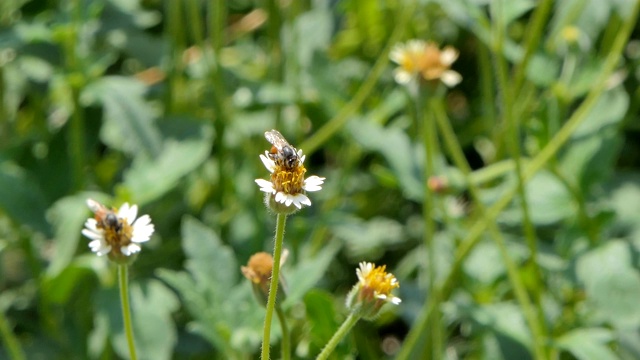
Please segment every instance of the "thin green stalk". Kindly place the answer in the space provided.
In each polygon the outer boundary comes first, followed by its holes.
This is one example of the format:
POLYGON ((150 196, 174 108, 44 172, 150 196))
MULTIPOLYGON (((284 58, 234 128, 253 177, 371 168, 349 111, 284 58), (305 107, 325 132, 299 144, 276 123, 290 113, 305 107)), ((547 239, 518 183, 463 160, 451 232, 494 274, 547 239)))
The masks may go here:
POLYGON ((527 27, 525 43, 525 52, 523 57, 519 63, 515 66, 513 86, 514 91, 515 94, 519 94, 529 62, 534 52, 538 46, 542 37, 542 32, 550 13, 553 4, 553 0, 542 0, 535 8, 532 18, 527 27))
MULTIPOLYGON (((485 219, 485 222, 489 223, 489 229, 492 238, 496 243, 499 249, 502 259, 506 266, 508 276, 514 290, 517 300, 522 308, 523 312, 532 333, 532 341, 533 349, 537 359, 542 359, 547 358, 545 347, 546 341, 543 340, 547 337, 545 330, 545 325, 540 316, 542 309, 533 307, 526 291, 526 287, 518 272, 516 265, 509 255, 506 247, 506 243, 494 219, 485 219)), ((433 104, 433 108, 436 113, 436 120, 441 131, 442 135, 456 166, 462 171, 478 212, 482 215, 486 213, 486 209, 482 202, 478 189, 474 183, 470 180, 471 168, 466 159, 458 141, 447 117, 442 102, 433 104)))
MULTIPOLYGON (((588 115, 605 89, 606 81, 618 63, 625 44, 635 23, 640 5, 639 0, 618 35, 606 60, 601 68, 601 72, 586 98, 565 124, 529 164, 525 169, 523 179, 527 183, 559 150, 566 142, 588 115)), ((486 228, 488 221, 494 221, 500 213, 512 200, 518 189, 513 189, 506 193, 493 205, 487 211, 485 217, 480 219, 473 225, 457 251, 449 274, 440 287, 440 293, 443 299, 448 298, 458 277, 463 262, 466 257, 479 241, 486 228)), ((408 358, 429 323, 430 316, 436 309, 433 301, 427 301, 419 317, 409 333, 396 360, 404 360, 408 358)))
POLYGON ((284 312, 280 306, 276 305, 276 313, 278 317, 281 327, 282 336, 281 343, 281 356, 282 360, 289 360, 291 357, 290 334, 286 319, 284 312))
POLYGON ((276 301, 276 297, 278 288, 278 283, 283 240, 286 221, 286 215, 282 214, 278 214, 277 219, 275 240, 274 249, 272 274, 270 283, 269 294, 267 303, 266 312, 263 335, 261 358, 263 360, 268 360, 270 351, 270 340, 271 324, 276 301))
POLYGON ((400 15, 399 20, 386 46, 379 56, 371 71, 354 96, 341 110, 335 117, 330 120, 298 147, 304 149, 308 157, 334 134, 344 126, 351 115, 355 113, 362 105, 365 99, 369 97, 371 93, 385 69, 389 60, 388 55, 392 48, 401 38, 418 2, 412 2, 406 5, 400 15))
MULTIPOLYGON (((221 53, 225 40, 225 26, 227 19, 227 1, 221 0, 210 0, 207 7, 209 36, 212 55, 206 51, 212 89, 212 99, 215 116, 212 117, 216 137, 213 147, 213 151, 216 155, 217 160, 218 186, 218 207, 226 213, 220 217, 224 219, 228 219, 232 217, 234 206, 230 204, 228 194, 233 193, 234 184, 229 176, 225 176, 227 172, 228 161, 227 150, 224 141, 227 125, 233 117, 232 107, 228 103, 228 95, 223 76, 223 70, 220 63, 221 53)), ((221 236, 225 237, 228 231, 227 220, 223 221, 220 227, 221 236)), ((204 43, 202 48, 207 48, 204 43)))
MULTIPOLYGON (((541 301, 542 281, 537 259, 537 241, 534 227, 530 215, 522 173, 520 142, 520 128, 518 119, 522 116, 522 112, 517 117, 514 112, 514 96, 517 96, 516 89, 510 86, 508 76, 509 71, 507 62, 503 54, 505 39, 505 29, 502 23, 502 16, 496 16, 495 26, 496 36, 494 56, 498 81, 502 102, 502 117, 507 129, 506 143, 508 151, 515 162, 517 183, 517 189, 523 220, 523 229, 530 254, 529 261, 534 273, 531 293, 537 314, 531 320, 530 326, 534 335, 534 350, 538 359, 546 358, 546 352, 542 342, 536 341, 537 336, 546 336, 543 312, 541 301), (541 333, 535 335, 537 329, 541 333)), ((492 10, 498 13, 502 11, 499 2, 492 2, 492 10)), ((522 305, 526 305, 528 298, 525 290, 523 298, 518 297, 522 305)), ((501 233, 492 221, 490 229, 492 233, 501 233)), ((532 315, 532 309, 524 309, 526 318, 532 315)), ((514 285, 521 285, 519 281, 520 277, 516 276, 514 285)), ((515 292, 524 291, 524 286, 521 290, 514 286, 515 292)), ((441 123, 449 123, 444 118, 441 123)), ((495 239, 500 242, 501 236, 495 239)))
POLYGON ((361 317, 360 315, 356 314, 356 312, 351 312, 347 318, 336 332, 317 357, 316 360, 326 360, 334 350, 336 347, 349 332, 353 327, 357 323, 361 317))
MULTIPOLYGON (((435 200, 432 192, 429 187, 428 177, 435 175, 435 156, 437 151, 437 136, 433 111, 429 111, 429 116, 422 117, 422 110, 432 102, 431 97, 423 105, 422 100, 426 99, 425 91, 419 91, 420 96, 416 100, 418 115, 418 121, 422 122, 421 126, 425 153, 424 176, 423 183, 424 187, 423 202, 424 242, 428 255, 428 277, 429 281, 428 288, 428 296, 433 298, 439 308, 440 298, 437 293, 436 276, 436 252, 434 239, 436 230, 436 224, 434 220, 434 216, 435 200)), ((442 326, 439 315, 436 314, 431 323, 429 335, 431 340, 430 345, 430 349, 433 359, 439 359, 442 353, 442 326)))
POLYGON ((128 279, 128 266, 125 264, 119 264, 118 268, 120 296, 125 332, 131 360, 136 360, 137 358, 135 346, 130 306, 129 302, 128 279))
POLYGON ((5 311, 0 311, 0 334, 5 345, 7 352, 12 360, 25 360, 26 357, 20 346, 20 344, 17 338, 11 329, 8 321, 4 312, 5 311))
POLYGON ((73 188, 76 190, 81 190, 84 186, 85 149, 85 138, 84 111, 80 102, 80 90, 73 85, 72 94, 74 106, 74 110, 70 120, 69 135, 69 150, 72 164, 73 182, 73 188))

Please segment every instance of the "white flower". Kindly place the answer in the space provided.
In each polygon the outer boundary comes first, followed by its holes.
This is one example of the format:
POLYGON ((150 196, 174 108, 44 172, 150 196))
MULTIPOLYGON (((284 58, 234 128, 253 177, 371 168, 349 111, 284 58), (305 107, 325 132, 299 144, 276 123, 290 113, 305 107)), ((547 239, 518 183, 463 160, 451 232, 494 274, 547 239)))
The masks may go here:
POLYGON ((389 56, 392 61, 399 65, 394 71, 394 78, 398 84, 405 85, 421 77, 426 81, 438 80, 442 81, 447 87, 452 87, 461 82, 462 78, 460 74, 450 69, 451 65, 457 60, 459 54, 457 50, 449 46, 441 50, 433 43, 420 40, 411 40, 405 44, 401 43, 394 46, 389 56))
POLYGON ((365 295, 371 293, 374 298, 397 305, 401 303, 401 299, 392 295, 391 290, 399 287, 399 283, 393 274, 385 272, 386 266, 375 267, 374 263, 365 262, 361 262, 358 269, 356 269, 356 274, 359 280, 359 285, 365 295))
POLYGON ((325 179, 324 177, 312 176, 304 179, 304 174, 306 170, 303 165, 305 157, 300 149, 297 153, 299 160, 298 164, 295 168, 291 169, 284 167, 280 167, 270 158, 269 153, 265 151, 264 155, 260 154, 260 159, 271 174, 271 181, 260 179, 256 179, 255 181, 263 192, 274 195, 274 200, 288 207, 292 204, 300 210, 303 205, 310 206, 311 202, 305 193, 306 191, 313 192, 321 190, 325 179))
POLYGON ((127 257, 132 255, 142 250, 139 244, 149 240, 154 231, 154 226, 151 222, 151 218, 146 214, 136 219, 138 211, 137 205, 130 206, 128 203, 123 204, 119 210, 111 210, 92 199, 87 199, 87 206, 95 213, 95 217, 87 219, 82 234, 92 240, 89 244, 90 250, 100 256, 108 254, 117 257, 123 255, 127 257))

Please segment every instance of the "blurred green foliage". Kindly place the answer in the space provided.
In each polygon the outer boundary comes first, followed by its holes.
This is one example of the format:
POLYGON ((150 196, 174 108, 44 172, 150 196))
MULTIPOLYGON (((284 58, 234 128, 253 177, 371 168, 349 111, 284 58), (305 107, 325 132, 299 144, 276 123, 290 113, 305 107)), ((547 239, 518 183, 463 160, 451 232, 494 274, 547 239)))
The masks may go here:
MULTIPOLYGON (((84 201, 89 197, 113 206, 132 201, 152 217, 157 230, 130 269, 133 318, 140 359, 246 359, 258 357, 264 313, 239 269, 255 251, 271 251, 275 217, 266 210, 254 179, 268 176, 257 156, 270 147, 262 133, 275 127, 306 154, 308 173, 327 177, 323 190, 309 195, 314 205, 289 218, 284 244, 291 254, 283 269, 289 296, 282 302, 292 330, 294 358, 314 358, 347 315, 343 299, 356 280, 355 269, 361 260, 384 264, 399 279, 401 303, 372 322, 360 322, 335 352, 335 359, 428 358, 511 359, 640 359, 640 150, 638 132, 640 48, 637 0, 437 0, 329 1, 81 0, 71 1, 3 0, 0 4, 0 308, 1 358, 11 358, 23 351, 28 359, 128 358, 120 311, 115 266, 90 252, 80 232, 89 213, 84 201), (394 82, 387 54, 392 45, 415 37, 457 47, 461 54, 454 66, 464 80, 441 99, 442 110, 394 82), (423 129, 432 111, 450 124, 472 172, 465 177, 441 127, 432 138, 433 171, 428 172, 423 129), (425 185, 435 177, 444 180, 445 192, 434 191, 425 185), (534 309, 533 321, 518 289, 521 284, 534 309), (423 215, 425 207, 432 209, 433 235, 423 215), (540 340, 531 322, 542 324, 540 340)), ((279 358, 280 329, 273 326, 273 358, 279 358)))

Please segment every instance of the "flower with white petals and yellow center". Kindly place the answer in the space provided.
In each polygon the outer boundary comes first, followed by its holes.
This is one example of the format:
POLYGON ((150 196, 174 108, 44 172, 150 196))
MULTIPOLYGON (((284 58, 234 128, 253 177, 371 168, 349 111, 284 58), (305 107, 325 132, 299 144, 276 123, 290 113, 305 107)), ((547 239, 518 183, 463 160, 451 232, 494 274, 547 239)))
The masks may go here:
POLYGON ((452 87, 461 82, 462 78, 460 74, 450 69, 452 64, 457 60, 459 53, 455 48, 448 46, 441 50, 435 43, 418 40, 411 40, 404 44, 399 44, 394 47, 390 54, 390 59, 394 62, 399 65, 394 72, 394 77, 397 83, 404 85, 420 78, 427 81, 435 81, 439 80, 447 86, 452 87))
POLYGON ((271 152, 267 151, 260 155, 260 159, 271 174, 270 180, 256 179, 255 181, 263 192, 267 193, 270 198, 267 200, 272 200, 287 207, 294 205, 297 209, 301 209, 303 205, 310 206, 311 202, 306 193, 307 191, 312 192, 321 190, 321 185, 324 183, 325 177, 312 176, 305 178, 306 169, 303 164, 306 157, 301 150, 296 150, 286 142, 277 131, 272 130, 266 133, 267 139, 275 145, 271 152), (273 136, 273 134, 277 134, 277 138, 280 142, 272 140, 269 135, 273 136))
POLYGON ((364 318, 371 318, 376 316, 382 306, 386 303, 397 305, 401 303, 401 299, 391 294, 392 289, 399 288, 399 283, 393 274, 386 272, 386 265, 376 267, 375 264, 367 262, 361 262, 356 272, 359 281, 353 288, 347 298, 347 306, 354 311, 359 311, 364 318))
POLYGON ((94 212, 95 216, 88 219, 85 223, 85 228, 81 233, 93 241, 89 242, 89 246, 93 252, 100 256, 107 255, 113 260, 118 261, 123 260, 141 250, 140 244, 149 240, 154 231, 154 226, 151 222, 151 218, 146 214, 136 219, 138 211, 137 205, 130 206, 128 203, 123 204, 120 208, 111 210, 94 200, 88 198, 87 203, 88 207, 94 212))

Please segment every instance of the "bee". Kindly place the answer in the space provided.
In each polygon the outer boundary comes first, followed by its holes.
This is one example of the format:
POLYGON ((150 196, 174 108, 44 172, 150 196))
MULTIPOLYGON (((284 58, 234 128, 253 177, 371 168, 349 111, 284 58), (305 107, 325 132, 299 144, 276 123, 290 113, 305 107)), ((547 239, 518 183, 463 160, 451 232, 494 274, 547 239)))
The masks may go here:
POLYGON ((296 149, 288 143, 279 131, 275 130, 272 130, 265 132, 265 138, 273 145, 269 153, 269 157, 279 166, 283 166, 289 169, 292 169, 298 166, 299 157, 296 149))
POLYGON ((109 209, 96 201, 90 200, 90 209, 94 212, 96 221, 98 222, 98 227, 105 229, 111 229, 118 233, 122 228, 122 223, 114 211, 109 209))

